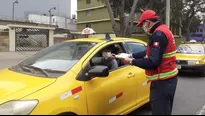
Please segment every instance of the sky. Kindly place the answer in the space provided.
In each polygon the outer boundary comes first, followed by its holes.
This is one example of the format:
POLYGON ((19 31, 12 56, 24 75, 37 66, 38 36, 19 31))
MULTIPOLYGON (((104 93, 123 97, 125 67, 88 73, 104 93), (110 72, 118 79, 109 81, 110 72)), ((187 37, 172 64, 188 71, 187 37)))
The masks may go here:
MULTIPOLYGON (((24 12, 27 11, 35 11, 44 13, 48 13, 49 9, 53 8, 51 7, 55 7, 58 9, 54 10, 56 11, 52 10, 52 13, 61 14, 66 14, 64 15, 68 16, 68 11, 69 7, 68 5, 69 1, 67 0, 18 0, 19 3, 17 4, 15 4, 15 17, 24 17, 24 12)), ((16 0, 0 0, 0 16, 12 17, 12 10, 13 2, 16 0)), ((71 16, 73 13, 76 14, 77 6, 77 0, 71 0, 72 3, 71 8, 71 16)))

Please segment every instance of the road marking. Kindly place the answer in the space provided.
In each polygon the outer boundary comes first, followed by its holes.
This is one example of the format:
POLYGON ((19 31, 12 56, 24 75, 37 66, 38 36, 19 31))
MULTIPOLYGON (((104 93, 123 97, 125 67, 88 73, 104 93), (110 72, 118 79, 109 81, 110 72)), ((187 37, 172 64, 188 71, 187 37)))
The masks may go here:
POLYGON ((198 115, 205 115, 205 105, 195 114, 198 115))

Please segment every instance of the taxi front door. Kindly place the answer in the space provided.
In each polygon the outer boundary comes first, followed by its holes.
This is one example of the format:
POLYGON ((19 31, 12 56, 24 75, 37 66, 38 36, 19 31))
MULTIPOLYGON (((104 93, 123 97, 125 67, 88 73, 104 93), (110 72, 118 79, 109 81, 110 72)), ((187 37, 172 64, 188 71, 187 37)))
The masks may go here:
POLYGON ((120 114, 126 111, 135 106, 137 102, 136 98, 137 92, 137 87, 135 74, 132 71, 133 68, 130 66, 126 66, 122 67, 118 67, 120 68, 110 72, 109 76, 104 78, 99 78, 97 77, 85 83, 87 98, 88 114, 120 114))

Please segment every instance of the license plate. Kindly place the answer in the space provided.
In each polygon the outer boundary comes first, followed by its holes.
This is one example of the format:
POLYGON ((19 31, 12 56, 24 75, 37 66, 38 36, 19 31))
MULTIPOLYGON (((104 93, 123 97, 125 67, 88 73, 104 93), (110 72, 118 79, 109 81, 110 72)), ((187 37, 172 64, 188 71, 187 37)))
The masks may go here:
POLYGON ((181 65, 177 65, 177 69, 181 69, 181 65))

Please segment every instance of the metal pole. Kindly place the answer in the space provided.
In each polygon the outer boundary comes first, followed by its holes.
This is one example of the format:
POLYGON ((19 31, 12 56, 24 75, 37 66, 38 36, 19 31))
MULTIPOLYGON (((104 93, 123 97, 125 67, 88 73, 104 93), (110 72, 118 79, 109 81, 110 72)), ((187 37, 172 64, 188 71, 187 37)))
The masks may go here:
POLYGON ((52 10, 56 10, 56 7, 54 7, 49 10, 50 20, 49 22, 51 26, 52 15, 51 17, 51 12, 52 10))
POLYGON ((166 24, 170 29, 170 0, 166 0, 166 24))
POLYGON ((14 9, 15 11, 14 7, 15 3, 18 4, 18 0, 14 1, 16 2, 13 2, 13 6, 12 13, 12 19, 14 22, 14 9))
POLYGON ((12 15, 12 19, 14 22, 14 6, 15 2, 13 4, 12 15))
POLYGON ((60 16, 60 8, 58 3, 58 16, 60 16))
POLYGON ((65 17, 65 26, 66 30, 67 28, 68 22, 67 24, 68 17, 65 17))
POLYGON ((204 13, 203 20, 204 18, 203 23, 203 41, 205 41, 205 15, 204 13))
POLYGON ((50 18, 49 23, 51 26, 51 11, 49 11, 49 16, 50 18))

